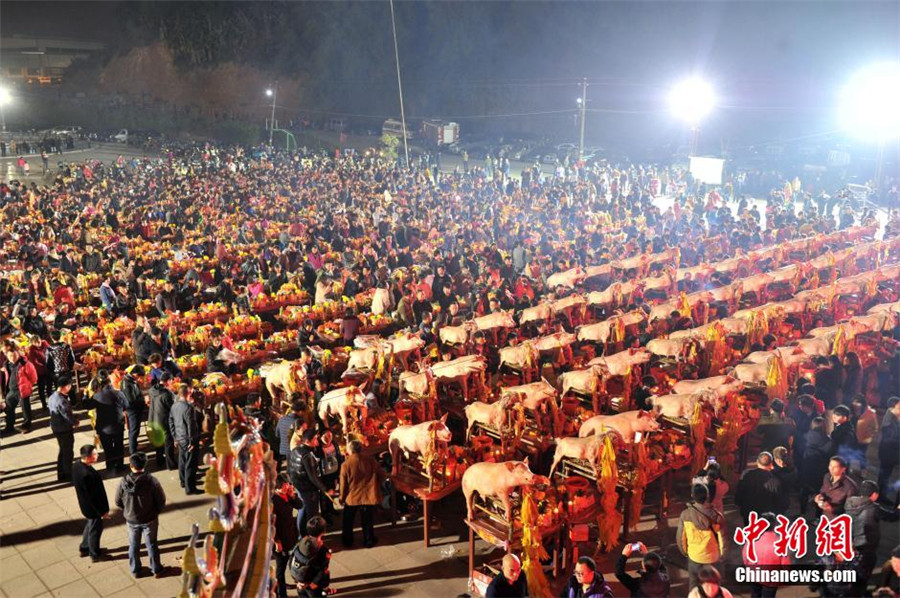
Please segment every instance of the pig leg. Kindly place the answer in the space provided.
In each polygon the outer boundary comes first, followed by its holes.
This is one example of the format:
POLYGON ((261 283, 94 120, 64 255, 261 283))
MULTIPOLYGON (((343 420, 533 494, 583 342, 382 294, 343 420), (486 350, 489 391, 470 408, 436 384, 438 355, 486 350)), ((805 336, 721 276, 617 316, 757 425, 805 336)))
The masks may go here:
POLYGON ((467 424, 466 437, 466 442, 468 443, 471 437, 471 432, 476 422, 473 417, 472 419, 468 420, 467 424))
POLYGON ((561 412, 557 410, 553 410, 550 415, 551 417, 553 428, 553 432, 555 436, 559 436, 562 434, 563 422, 563 417, 561 412))
POLYGON ((504 510, 507 522, 512 522, 511 510, 510 491, 508 488, 500 497, 504 510))
POLYGON ((276 388, 272 380, 266 378, 265 382, 266 388, 268 392, 270 397, 274 402, 276 398, 275 388, 276 388))
POLYGON ((463 489, 465 497, 467 509, 467 519, 471 521, 474 519, 474 490, 470 488, 464 486, 463 489))
POLYGON ((396 439, 391 439, 389 446, 392 462, 392 475, 398 475, 400 468, 400 453, 399 440, 395 438, 396 439))
POLYGON ((348 424, 348 409, 350 408, 345 407, 340 413, 340 417, 342 425, 342 429, 345 436, 347 438, 349 433, 348 424))
POLYGON ((559 463, 563 457, 562 451, 559 445, 557 445, 556 450, 554 454, 554 459, 549 472, 549 476, 551 479, 559 463))

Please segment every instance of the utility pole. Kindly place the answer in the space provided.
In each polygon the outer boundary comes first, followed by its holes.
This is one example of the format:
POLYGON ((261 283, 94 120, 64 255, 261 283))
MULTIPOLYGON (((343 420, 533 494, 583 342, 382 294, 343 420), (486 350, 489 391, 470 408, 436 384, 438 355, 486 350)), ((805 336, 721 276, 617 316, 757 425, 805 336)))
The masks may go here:
POLYGON ((689 133, 690 138, 689 145, 689 156, 693 156, 697 155, 699 144, 699 138, 700 130, 699 125, 695 125, 691 126, 689 133))
POLYGON ((580 138, 579 149, 579 160, 583 158, 584 152, 584 139, 585 127, 586 105, 586 99, 587 79, 583 77, 582 86, 582 93, 580 102, 581 108, 580 138))
POLYGON ((275 115, 278 85, 278 81, 276 79, 272 95, 272 99, 273 97, 270 125, 269 145, 272 146, 273 142, 273 137, 275 126, 275 115))
POLYGON ((402 129, 402 133, 406 163, 406 169, 410 168, 406 122, 405 116, 400 67, 396 25, 395 20, 393 0, 390 0, 390 8, 391 14, 393 35, 397 76, 398 89, 400 101, 400 105, 402 129))
POLYGON ((886 137, 881 137, 878 142, 878 146, 876 164, 876 168, 874 180, 874 189, 876 193, 876 198, 879 199, 882 197, 882 183, 884 164, 884 160, 886 141, 886 137))

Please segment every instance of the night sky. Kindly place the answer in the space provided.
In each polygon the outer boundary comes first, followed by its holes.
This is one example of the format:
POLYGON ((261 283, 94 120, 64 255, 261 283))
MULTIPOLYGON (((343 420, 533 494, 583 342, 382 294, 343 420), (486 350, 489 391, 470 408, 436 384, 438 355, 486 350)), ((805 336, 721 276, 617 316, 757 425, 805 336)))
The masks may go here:
MULTIPOLYGON (((835 95, 854 70, 874 61, 900 60, 900 2, 745 2, 466 2, 444 3, 396 2, 401 59, 414 113, 418 93, 420 114, 440 109, 440 97, 428 96, 431 81, 448 77, 477 94, 517 89, 535 111, 571 108, 578 93, 576 79, 588 76, 594 129, 641 122, 650 131, 672 126, 662 107, 669 86, 687 73, 703 73, 717 88, 721 106, 708 126, 727 134, 756 129, 760 122, 791 135, 833 129, 835 95)), ((64 35, 98 40, 124 51, 131 42, 117 24, 136 2, 21 2, 5 0, 0 5, 0 34, 64 35)), ((341 6, 370 13, 371 26, 365 36, 345 36, 333 51, 370 60, 377 55, 379 64, 361 70, 382 69, 378 81, 357 80, 343 83, 342 96, 383 93, 390 104, 396 95, 386 76, 394 66, 370 50, 373 42, 392 53, 388 3, 374 1, 362 3, 333 3, 335 21, 341 20, 341 6)), ((310 86, 332 84, 341 73, 322 73, 320 68, 309 76, 310 86)), ((319 15, 323 29, 334 26, 325 12, 319 15)))

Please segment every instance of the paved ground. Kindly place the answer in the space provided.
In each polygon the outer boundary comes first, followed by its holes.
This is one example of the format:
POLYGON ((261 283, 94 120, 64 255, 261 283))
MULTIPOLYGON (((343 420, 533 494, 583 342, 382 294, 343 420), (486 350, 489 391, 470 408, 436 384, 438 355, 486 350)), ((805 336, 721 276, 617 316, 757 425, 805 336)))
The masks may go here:
MULTIPOLYGON (((33 431, 4 439, 0 456, 2 475, 0 514, 0 596, 12 598, 51 596, 70 598, 107 597, 176 596, 180 588, 180 558, 193 522, 205 522, 207 509, 214 503, 212 497, 186 496, 178 486, 176 472, 157 472, 169 498, 169 506, 161 518, 159 536, 164 565, 176 567, 167 578, 134 580, 129 573, 124 521, 118 511, 106 524, 102 541, 114 559, 94 564, 77 554, 83 522, 72 487, 55 481, 56 443, 49 431, 46 411, 38 410, 33 431)), ((441 527, 433 531, 433 547, 426 549, 422 545, 421 520, 391 527, 382 513, 376 532, 380 543, 372 549, 357 548, 341 552, 334 530, 328 535, 328 542, 336 547, 332 567, 333 583, 343 596, 368 597, 410 596, 455 596, 466 591, 467 546, 462 520, 465 509, 460 494, 439 503, 434 511, 441 527)), ((657 496, 652 486, 646 500, 643 522, 634 537, 664 555, 674 580, 672 596, 685 596, 683 559, 671 544, 688 481, 682 471, 675 479, 675 490, 681 489, 670 510, 671 517, 659 531, 649 516, 657 496)), ((897 543, 897 525, 885 529, 881 552, 885 554, 897 543)), ((598 557, 602 572, 611 580, 616 553, 598 557)), ((81 413, 83 424, 76 435, 76 448, 91 440, 86 417, 81 413)), ((810 596, 808 589, 800 587, 779 591, 781 598, 810 596)), ((484 562, 491 550, 483 541, 476 542, 476 563, 484 562)), ((113 475, 105 481, 108 495, 112 498, 119 478, 113 475)), ((594 548, 589 544, 582 546, 582 554, 590 554, 594 548)), ((741 588, 732 586, 736 596, 748 595, 741 588)), ((622 586, 613 583, 617 596, 624 595, 622 586)), ((728 562, 734 563, 738 555, 733 549, 728 562)), ((734 524, 735 515, 729 504, 730 520, 734 524)), ((556 588, 563 582, 561 578, 553 583, 556 588)))
MULTIPOLYGON (((58 596, 68 598, 107 597, 176 596, 180 589, 180 559, 193 522, 206 522, 206 512, 214 500, 205 496, 185 496, 178 485, 176 473, 167 471, 157 474, 169 496, 169 506, 161 518, 159 535, 164 565, 176 567, 168 578, 134 580, 129 573, 124 521, 116 511, 104 530, 103 543, 114 559, 96 564, 77 556, 83 522, 72 487, 55 482, 56 443, 49 429, 46 411, 37 410, 33 432, 2 439, 0 459, 0 597, 58 596)), ((464 507, 460 493, 438 504, 434 511, 441 528, 433 531, 432 548, 424 549, 421 538, 421 520, 391 527, 383 513, 378 521, 379 544, 373 549, 336 550, 332 565, 334 584, 342 596, 369 597, 415 596, 453 597, 466 591, 468 549, 463 524, 464 507)), ((674 580, 672 596, 686 596, 684 560, 672 545, 678 515, 682 509, 688 481, 683 471, 675 479, 677 494, 670 508, 671 517, 659 531, 649 517, 658 498, 652 486, 647 493, 645 515, 634 538, 664 555, 674 580)), ((112 144, 81 153, 66 153, 65 158, 70 161, 94 158, 109 162, 126 148, 112 144)), ((880 551, 884 557, 898 541, 897 524, 885 526, 880 551)), ((611 580, 616 554, 598 556, 601 571, 611 580)), ((779 590, 779 598, 798 598, 812 595, 805 587, 796 587, 779 590)), ((83 424, 76 436, 76 447, 91 441, 86 415, 80 413, 83 424)), ((476 543, 476 563, 483 563, 492 550, 482 541, 476 543)), ((115 476, 106 479, 107 493, 112 497, 119 479, 115 476)), ((11 159, 0 160, 0 180, 6 179, 11 159)), ((747 589, 729 585, 737 597, 749 595, 747 589)), ((737 520, 727 498, 730 530, 737 520)), ((327 540, 332 546, 340 546, 332 531, 327 540)), ((739 556, 736 550, 731 550, 728 561, 733 564, 739 556)), ((620 585, 613 583, 617 596, 626 595, 620 585)), ((593 553, 592 545, 583 545, 582 554, 593 553)), ((564 582, 561 578, 552 583, 556 589, 564 582)))
MULTIPOLYGON (((107 164, 112 162, 120 155, 130 158, 134 156, 145 156, 152 155, 136 147, 114 143, 94 143, 91 148, 67 151, 62 154, 51 154, 48 161, 51 172, 55 174, 59 162, 71 163, 97 159, 107 164)), ((0 181, 15 180, 25 180, 39 184, 52 182, 52 177, 45 178, 42 172, 42 162, 39 154, 32 154, 25 157, 31 168, 29 176, 23 176, 17 169, 17 156, 8 156, 0 159, 0 181)))

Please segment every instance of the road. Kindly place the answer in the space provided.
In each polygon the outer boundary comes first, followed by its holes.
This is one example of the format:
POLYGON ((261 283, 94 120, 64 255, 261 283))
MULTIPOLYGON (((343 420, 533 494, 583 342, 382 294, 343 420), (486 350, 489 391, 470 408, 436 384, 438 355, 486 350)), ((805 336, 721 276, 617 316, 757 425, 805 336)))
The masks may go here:
MULTIPOLYGON (((113 143, 96 143, 90 148, 67 151, 62 154, 49 154, 48 163, 51 173, 55 173, 59 162, 71 163, 92 160, 99 160, 105 163, 113 162, 120 154, 129 159, 135 156, 152 156, 157 154, 132 146, 113 143)), ((42 171, 42 161, 39 154, 31 154, 25 157, 31 169, 29 176, 23 176, 17 167, 17 156, 9 156, 0 159, 0 180, 4 181, 13 180, 23 180, 40 184, 43 180, 50 181, 50 177, 45 177, 42 171)))

